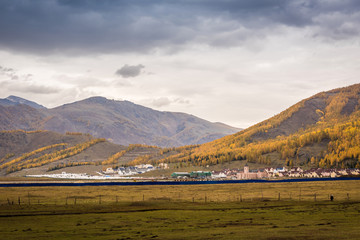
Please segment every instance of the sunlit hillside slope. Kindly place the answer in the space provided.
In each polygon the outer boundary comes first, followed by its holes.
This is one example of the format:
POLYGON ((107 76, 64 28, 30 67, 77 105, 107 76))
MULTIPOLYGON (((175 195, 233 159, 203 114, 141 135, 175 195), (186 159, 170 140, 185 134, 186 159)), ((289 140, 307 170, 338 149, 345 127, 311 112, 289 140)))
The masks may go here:
POLYGON ((265 166, 292 165, 311 167, 360 167, 360 97, 360 84, 319 93, 296 104, 275 116, 238 133, 195 147, 182 148, 177 154, 163 159, 164 162, 178 162, 196 165, 211 165, 238 160, 245 160, 249 162, 262 164, 265 166))

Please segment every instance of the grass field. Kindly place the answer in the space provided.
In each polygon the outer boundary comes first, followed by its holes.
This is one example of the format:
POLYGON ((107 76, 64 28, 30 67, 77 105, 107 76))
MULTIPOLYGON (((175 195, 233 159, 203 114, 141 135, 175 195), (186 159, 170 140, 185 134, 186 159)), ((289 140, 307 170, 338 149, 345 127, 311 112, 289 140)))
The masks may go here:
POLYGON ((360 239, 359 227, 360 223, 360 181, 337 181, 335 182, 289 183, 261 183, 183 186, 137 186, 81 187, 48 187, 0 188, 0 239, 360 239), (328 198, 331 193, 336 198, 331 202, 328 198))

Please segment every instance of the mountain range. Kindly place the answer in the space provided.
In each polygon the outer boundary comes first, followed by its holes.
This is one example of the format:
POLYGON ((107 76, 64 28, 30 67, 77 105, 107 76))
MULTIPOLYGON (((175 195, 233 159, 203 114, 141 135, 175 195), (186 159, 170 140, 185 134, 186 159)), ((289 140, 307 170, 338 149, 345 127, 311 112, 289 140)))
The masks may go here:
POLYGON ((241 130, 221 123, 213 123, 189 114, 172 112, 164 112, 158 111, 127 101, 120 101, 110 100, 103 97, 94 97, 50 109, 31 101, 14 96, 10 96, 4 99, 0 99, 0 130, 14 130, 19 129, 27 131, 40 130, 47 130, 60 133, 73 132, 89 133, 95 137, 101 138, 105 138, 114 143, 123 145, 134 144, 139 144, 154 145, 164 147, 180 146, 194 144, 200 144, 214 140, 241 130))
POLYGON ((227 166, 240 167, 246 164, 257 167, 298 166, 305 168, 360 168, 360 83, 350 86, 320 93, 303 100, 271 118, 239 132, 206 143, 177 147, 161 148, 137 144, 125 146, 115 144, 97 135, 107 129, 114 132, 116 128, 123 129, 123 133, 132 136, 128 131, 138 129, 133 124, 136 119, 145 131, 151 132, 152 127, 155 131, 165 134, 171 129, 177 129, 183 135, 192 133, 204 121, 187 114, 159 112, 127 102, 122 102, 96 97, 51 109, 45 109, 40 106, 36 109, 24 104, 6 106, 0 106, 0 112, 2 126, 6 125, 27 128, 53 128, 59 131, 75 131, 90 130, 96 135, 68 132, 64 134, 41 130, 28 132, 21 130, 0 132, 0 175, 22 176, 31 173, 41 173, 64 169, 75 172, 95 172, 102 168, 109 166, 133 165, 141 163, 168 163, 179 171, 188 167, 222 168, 227 166), (114 118, 117 123, 113 129, 108 127, 114 125, 114 118), (169 123, 163 119, 173 119, 169 123), (68 130, 67 125, 75 128, 68 130), (161 123, 160 127, 154 123, 161 123))

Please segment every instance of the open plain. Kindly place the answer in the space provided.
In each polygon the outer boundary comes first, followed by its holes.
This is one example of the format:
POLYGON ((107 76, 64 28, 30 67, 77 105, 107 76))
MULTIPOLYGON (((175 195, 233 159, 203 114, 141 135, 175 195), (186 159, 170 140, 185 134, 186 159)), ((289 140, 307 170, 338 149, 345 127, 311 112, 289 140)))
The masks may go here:
POLYGON ((118 186, 84 187, 5 187, 0 189, 0 231, 3 239, 359 239, 360 209, 360 181, 316 182, 286 183, 260 183, 205 185, 163 186, 118 186), (329 200, 330 195, 334 195, 334 201, 329 200))

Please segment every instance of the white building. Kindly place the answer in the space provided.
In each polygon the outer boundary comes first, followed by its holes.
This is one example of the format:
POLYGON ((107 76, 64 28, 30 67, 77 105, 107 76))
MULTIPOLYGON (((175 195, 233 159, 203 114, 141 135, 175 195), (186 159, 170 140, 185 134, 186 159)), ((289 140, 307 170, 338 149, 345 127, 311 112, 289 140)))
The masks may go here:
POLYGON ((114 169, 109 167, 109 169, 108 167, 105 171, 106 174, 111 174, 115 173, 114 169))
POLYGON ((160 163, 158 166, 159 168, 164 169, 169 169, 169 167, 167 163, 160 163))
POLYGON ((227 175, 223 172, 213 172, 212 174, 212 178, 215 179, 226 179, 227 177, 227 175))

